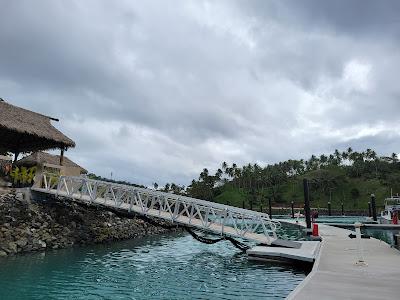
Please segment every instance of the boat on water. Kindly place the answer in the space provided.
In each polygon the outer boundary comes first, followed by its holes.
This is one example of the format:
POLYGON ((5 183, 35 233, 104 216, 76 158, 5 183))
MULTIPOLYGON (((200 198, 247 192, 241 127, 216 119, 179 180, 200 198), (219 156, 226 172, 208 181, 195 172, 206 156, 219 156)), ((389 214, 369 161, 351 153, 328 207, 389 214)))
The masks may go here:
POLYGON ((398 224, 399 222, 400 210, 400 197, 398 194, 394 197, 392 194, 390 198, 386 198, 384 204, 385 204, 384 209, 381 213, 379 220, 381 224, 398 224))
POLYGON ((303 218, 304 217, 304 213, 303 215, 300 211, 294 214, 295 219, 296 218, 303 218))

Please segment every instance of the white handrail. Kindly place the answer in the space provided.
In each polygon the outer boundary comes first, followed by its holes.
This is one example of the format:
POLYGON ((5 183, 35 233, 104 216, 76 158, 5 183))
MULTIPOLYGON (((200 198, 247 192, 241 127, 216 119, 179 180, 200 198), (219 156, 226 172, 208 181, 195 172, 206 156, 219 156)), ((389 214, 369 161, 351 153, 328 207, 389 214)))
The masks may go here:
POLYGON ((58 181, 57 190, 53 184, 47 184, 47 179, 44 187, 34 189, 85 202, 102 205, 134 212, 151 217, 159 218, 187 226, 193 227, 216 234, 232 236, 267 244, 271 244, 277 238, 276 231, 279 222, 271 220, 268 214, 253 211, 194 198, 142 188, 96 180, 90 179, 85 176, 60 176, 58 181))

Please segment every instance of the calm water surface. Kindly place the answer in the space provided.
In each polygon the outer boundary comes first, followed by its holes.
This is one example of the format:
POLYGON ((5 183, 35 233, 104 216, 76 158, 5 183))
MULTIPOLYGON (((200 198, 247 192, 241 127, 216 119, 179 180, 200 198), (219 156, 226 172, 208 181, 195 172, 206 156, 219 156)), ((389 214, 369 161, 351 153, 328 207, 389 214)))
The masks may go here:
MULTIPOLYGON (((106 245, 98 245, 40 253, 11 257, 0 259, 0 300, 11 299, 283 299, 307 276, 303 270, 277 264, 259 263, 250 261, 228 242, 222 242, 212 245, 203 244, 194 240, 191 236, 181 233, 114 243, 106 245)), ((298 233, 280 232, 288 237, 293 237, 298 233)))

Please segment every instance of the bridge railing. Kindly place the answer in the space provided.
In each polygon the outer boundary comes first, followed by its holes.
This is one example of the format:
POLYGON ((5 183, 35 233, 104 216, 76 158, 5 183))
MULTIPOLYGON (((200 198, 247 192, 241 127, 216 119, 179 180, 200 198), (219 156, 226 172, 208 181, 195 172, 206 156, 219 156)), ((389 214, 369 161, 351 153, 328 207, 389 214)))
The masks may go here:
MULTIPOLYGON (((263 235, 266 243, 270 243, 277 238, 276 233, 277 226, 280 226, 279 222, 272 221, 267 214, 239 208, 202 200, 189 197, 142 188, 108 182, 90 179, 84 176, 79 177, 67 176, 60 176, 57 186, 56 194, 72 198, 91 203, 98 203, 119 208, 149 216, 156 217, 194 227, 209 232, 220 234, 240 237, 245 239, 256 240, 254 234, 263 235)), ((54 190, 54 186, 50 185, 45 186, 48 191, 54 190)))

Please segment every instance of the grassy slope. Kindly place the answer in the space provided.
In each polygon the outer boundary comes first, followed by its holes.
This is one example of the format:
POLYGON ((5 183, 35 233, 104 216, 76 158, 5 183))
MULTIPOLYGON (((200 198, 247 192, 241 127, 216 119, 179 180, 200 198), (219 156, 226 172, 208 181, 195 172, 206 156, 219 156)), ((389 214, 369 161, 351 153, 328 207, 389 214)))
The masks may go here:
MULTIPOLYGON (((342 201, 346 209, 367 209, 371 193, 375 193, 378 206, 383 206, 383 202, 386 197, 390 196, 390 186, 384 185, 377 179, 355 178, 350 178, 346 176, 343 170, 329 170, 329 176, 333 176, 337 178, 337 185, 332 190, 332 209, 340 209, 342 201), (355 188, 359 190, 359 197, 352 197, 351 190, 355 188)), ((302 178, 284 184, 280 189, 281 200, 277 203, 273 203, 274 206, 288 206, 292 200, 298 205, 302 205, 303 201, 303 193, 302 178)), ((249 203, 250 195, 245 191, 234 188, 231 184, 227 184, 221 188, 222 192, 214 200, 215 202, 241 207, 243 199, 246 203, 246 207, 249 207, 249 203)), ((326 208, 329 200, 329 192, 324 193, 320 190, 310 192, 313 207, 326 208)), ((266 191, 264 195, 259 197, 259 203, 262 201, 266 207, 266 191)), ((316 175, 311 172, 304 176, 311 179, 316 175)), ((400 186, 393 186, 393 192, 400 192, 400 186)), ((253 206, 258 206, 258 204, 253 206)))

